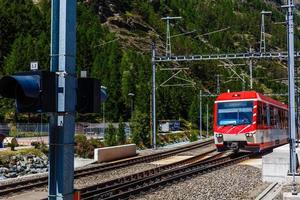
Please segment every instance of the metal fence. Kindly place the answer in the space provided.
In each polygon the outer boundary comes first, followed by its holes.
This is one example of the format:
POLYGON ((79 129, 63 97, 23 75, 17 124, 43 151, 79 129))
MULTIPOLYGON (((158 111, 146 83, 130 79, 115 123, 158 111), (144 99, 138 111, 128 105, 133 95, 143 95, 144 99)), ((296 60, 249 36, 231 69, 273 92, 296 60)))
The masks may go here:
MULTIPOLYGON (((82 133, 88 136, 100 138, 103 138, 104 136, 105 130, 108 128, 109 124, 110 123, 77 123, 76 126, 76 133, 82 133)), ((125 129, 126 136, 129 136, 131 132, 131 130, 128 122, 125 122, 125 129)), ((118 123, 112 123, 113 127, 116 129, 118 129, 118 123)))
MULTIPOLYGON (((14 125, 12 124, 0 124, 0 130, 2 126, 9 130, 9 136, 14 137, 31 137, 48 136, 49 134, 49 123, 18 123, 14 125)), ((84 134, 91 137, 102 138, 104 137, 105 130, 108 128, 109 124, 108 123, 102 124, 104 123, 94 123, 78 122, 80 123, 76 123, 75 130, 75 134, 84 134)), ((125 132, 128 137, 131 132, 131 130, 128 122, 126 122, 125 125, 125 132)), ((118 123, 112 123, 113 126, 116 130, 118 127, 118 123)))
POLYGON ((49 124, 47 123, 41 123, 43 124, 37 123, 18 123, 17 122, 15 131, 14 132, 12 127, 10 133, 10 135, 11 135, 15 137, 32 137, 43 136, 47 136, 49 133, 49 124))

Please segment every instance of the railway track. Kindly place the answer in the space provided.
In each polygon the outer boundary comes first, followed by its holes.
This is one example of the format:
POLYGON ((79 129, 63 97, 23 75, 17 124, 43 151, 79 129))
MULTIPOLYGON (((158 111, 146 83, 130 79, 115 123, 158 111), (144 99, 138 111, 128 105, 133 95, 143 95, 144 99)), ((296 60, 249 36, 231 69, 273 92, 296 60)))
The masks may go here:
POLYGON ((161 169, 148 170, 140 173, 117 179, 113 180, 107 182, 84 188, 79 190, 81 199, 83 200, 96 199, 126 199, 133 195, 139 194, 140 192, 144 192, 154 188, 168 184, 181 179, 201 173, 203 173, 229 165, 236 163, 249 158, 252 156, 251 154, 243 155, 230 154, 225 156, 220 156, 225 153, 219 153, 215 155, 210 157, 205 160, 198 160, 196 159, 188 164, 176 167, 168 166, 163 166, 167 169, 161 169))
MULTIPOLYGON (((180 153, 199 148, 204 147, 213 143, 213 140, 209 140, 204 142, 187 145, 183 147, 162 152, 152 154, 143 156, 140 156, 132 158, 105 164, 94 166, 93 167, 76 170, 74 177, 77 178, 107 171, 140 163, 146 162, 150 162, 173 156, 180 153)), ((0 196, 6 195, 10 193, 14 193, 19 192, 23 190, 28 190, 33 188, 47 185, 48 181, 48 177, 47 176, 25 180, 20 181, 3 185, 0 186, 0 196)))
POLYGON ((275 199, 278 194, 279 194, 282 189, 283 185, 282 183, 275 182, 271 184, 260 194, 259 195, 255 200, 266 200, 275 199))

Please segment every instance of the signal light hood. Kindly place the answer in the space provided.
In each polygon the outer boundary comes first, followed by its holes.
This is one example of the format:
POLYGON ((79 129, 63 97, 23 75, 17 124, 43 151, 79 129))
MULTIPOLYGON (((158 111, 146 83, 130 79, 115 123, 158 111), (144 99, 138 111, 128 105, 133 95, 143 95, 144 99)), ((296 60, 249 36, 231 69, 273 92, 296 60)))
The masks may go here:
POLYGON ((39 96, 40 80, 39 76, 20 76, 14 75, 16 76, 7 76, 3 77, 0 81, 0 93, 1 93, 3 97, 12 98, 16 98, 21 93, 27 97, 36 98, 39 96))

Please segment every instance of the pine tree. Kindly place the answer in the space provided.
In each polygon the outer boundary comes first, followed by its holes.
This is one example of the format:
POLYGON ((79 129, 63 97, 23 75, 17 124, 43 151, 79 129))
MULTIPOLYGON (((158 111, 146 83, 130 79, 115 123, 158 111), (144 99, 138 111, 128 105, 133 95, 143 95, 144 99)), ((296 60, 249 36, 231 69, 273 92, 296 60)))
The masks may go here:
POLYGON ((198 98, 196 97, 194 97, 191 105, 189 109, 189 119, 193 124, 195 127, 198 123, 199 115, 198 107, 199 109, 198 103, 199 105, 198 100, 198 98))
POLYGON ((126 144, 126 137, 125 128, 125 124, 123 122, 122 117, 119 121, 119 125, 117 135, 117 140, 118 144, 123 145, 121 144, 126 144))
POLYGON ((133 115, 131 122, 131 132, 132 130, 131 136, 132 142, 138 145, 139 146, 144 146, 149 147, 150 145, 150 132, 149 117, 148 115, 137 110, 136 110, 133 115))
POLYGON ((104 141, 106 146, 113 146, 117 144, 116 139, 116 130, 111 123, 108 126, 108 127, 105 132, 104 137, 104 141))

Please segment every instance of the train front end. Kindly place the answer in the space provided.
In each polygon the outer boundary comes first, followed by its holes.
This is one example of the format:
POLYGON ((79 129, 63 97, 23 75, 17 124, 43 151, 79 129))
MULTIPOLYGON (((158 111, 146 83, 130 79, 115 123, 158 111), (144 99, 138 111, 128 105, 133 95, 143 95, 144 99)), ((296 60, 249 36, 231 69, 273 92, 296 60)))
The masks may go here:
POLYGON ((218 96, 214 106, 214 140, 218 151, 222 151, 230 149, 236 151, 241 150, 252 151, 259 151, 260 149, 259 145, 256 145, 255 137, 256 123, 256 109, 257 105, 256 96, 256 92, 244 92, 224 93, 218 96))

